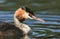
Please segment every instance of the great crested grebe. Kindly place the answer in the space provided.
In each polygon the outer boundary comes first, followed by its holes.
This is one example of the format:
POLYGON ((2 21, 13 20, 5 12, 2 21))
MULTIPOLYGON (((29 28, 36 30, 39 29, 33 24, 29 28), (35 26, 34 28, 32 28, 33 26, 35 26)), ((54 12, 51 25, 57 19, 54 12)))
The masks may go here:
POLYGON ((17 35, 23 36, 21 35, 27 34, 31 32, 31 28, 27 25, 22 22, 25 21, 27 19, 32 19, 37 20, 41 22, 43 22, 45 21, 41 19, 34 16, 33 11, 27 7, 22 7, 20 8, 15 11, 14 18, 14 26, 13 24, 5 23, 4 22, 0 23, 0 35, 4 36, 3 35, 5 36, 14 35, 16 36, 17 35))

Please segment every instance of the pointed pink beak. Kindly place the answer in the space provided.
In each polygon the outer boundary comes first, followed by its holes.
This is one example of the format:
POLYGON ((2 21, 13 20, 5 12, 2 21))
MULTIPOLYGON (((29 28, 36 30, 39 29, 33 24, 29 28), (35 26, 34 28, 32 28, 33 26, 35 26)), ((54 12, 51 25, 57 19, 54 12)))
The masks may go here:
POLYGON ((33 19, 39 21, 43 23, 45 22, 43 19, 35 17, 36 16, 32 16, 33 19))

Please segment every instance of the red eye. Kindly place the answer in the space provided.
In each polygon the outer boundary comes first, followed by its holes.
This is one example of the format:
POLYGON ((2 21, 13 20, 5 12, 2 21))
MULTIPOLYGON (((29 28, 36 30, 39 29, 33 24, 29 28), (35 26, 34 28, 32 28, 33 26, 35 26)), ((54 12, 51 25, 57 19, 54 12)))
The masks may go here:
POLYGON ((28 15, 31 17, 34 15, 30 14, 28 15))

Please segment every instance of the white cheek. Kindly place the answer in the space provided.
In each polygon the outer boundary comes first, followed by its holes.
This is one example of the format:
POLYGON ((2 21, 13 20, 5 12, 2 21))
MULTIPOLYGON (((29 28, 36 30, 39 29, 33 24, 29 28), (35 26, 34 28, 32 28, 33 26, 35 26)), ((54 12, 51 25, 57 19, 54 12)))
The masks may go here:
POLYGON ((23 17, 27 19, 29 18, 32 19, 29 15, 29 13, 25 13, 24 15, 23 13, 23 17))

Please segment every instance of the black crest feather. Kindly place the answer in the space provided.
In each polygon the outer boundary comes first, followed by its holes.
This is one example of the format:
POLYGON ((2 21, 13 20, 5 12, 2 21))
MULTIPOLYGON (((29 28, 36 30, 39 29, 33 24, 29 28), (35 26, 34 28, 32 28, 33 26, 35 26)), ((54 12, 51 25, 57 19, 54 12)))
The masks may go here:
POLYGON ((23 9, 27 12, 31 13, 33 16, 34 14, 33 10, 32 10, 29 8, 25 6, 21 7, 23 9))

